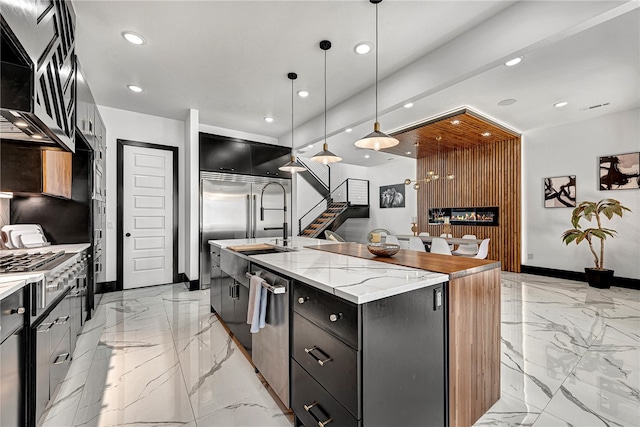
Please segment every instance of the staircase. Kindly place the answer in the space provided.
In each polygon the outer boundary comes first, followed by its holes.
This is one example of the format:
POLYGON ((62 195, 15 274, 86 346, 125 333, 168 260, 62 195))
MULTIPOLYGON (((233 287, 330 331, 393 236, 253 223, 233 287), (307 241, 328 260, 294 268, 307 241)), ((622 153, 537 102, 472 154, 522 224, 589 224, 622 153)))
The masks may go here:
POLYGON ((324 230, 336 231, 348 218, 369 218, 369 182, 365 180, 347 179, 308 212, 299 219, 299 235, 305 237, 324 238, 324 230))
POLYGON ((302 164, 306 169, 306 170, 297 174, 304 178, 318 193, 324 197, 328 196, 330 192, 330 167, 324 164, 300 157, 298 157, 298 162, 302 164))

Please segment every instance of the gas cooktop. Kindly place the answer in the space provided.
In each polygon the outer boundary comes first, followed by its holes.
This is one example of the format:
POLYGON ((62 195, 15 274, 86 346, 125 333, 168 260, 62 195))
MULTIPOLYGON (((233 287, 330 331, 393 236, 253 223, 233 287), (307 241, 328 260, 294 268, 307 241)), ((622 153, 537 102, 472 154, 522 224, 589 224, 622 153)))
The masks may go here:
POLYGON ((47 265, 56 260, 65 256, 64 250, 59 252, 33 253, 11 254, 0 256, 0 273, 12 273, 25 272, 40 271, 47 268, 47 265))

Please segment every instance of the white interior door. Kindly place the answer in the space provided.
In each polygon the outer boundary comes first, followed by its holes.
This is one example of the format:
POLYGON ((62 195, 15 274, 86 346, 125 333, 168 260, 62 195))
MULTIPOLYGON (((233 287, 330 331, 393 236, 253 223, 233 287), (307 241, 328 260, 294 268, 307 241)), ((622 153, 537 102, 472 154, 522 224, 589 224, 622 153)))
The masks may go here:
POLYGON ((173 151, 124 145, 123 150, 123 278, 123 289, 128 289, 152 285, 172 283, 173 276, 173 151))

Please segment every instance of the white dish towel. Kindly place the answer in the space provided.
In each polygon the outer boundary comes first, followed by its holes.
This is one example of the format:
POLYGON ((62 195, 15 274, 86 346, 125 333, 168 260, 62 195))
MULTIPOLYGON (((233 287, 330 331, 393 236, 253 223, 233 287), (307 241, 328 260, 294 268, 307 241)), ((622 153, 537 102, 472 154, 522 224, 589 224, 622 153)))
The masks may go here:
POLYGON ((262 287, 261 283, 263 279, 259 276, 253 275, 250 280, 249 299, 247 317, 247 323, 251 325, 250 332, 255 333, 259 332, 259 329, 265 327, 267 300, 267 288, 262 287))

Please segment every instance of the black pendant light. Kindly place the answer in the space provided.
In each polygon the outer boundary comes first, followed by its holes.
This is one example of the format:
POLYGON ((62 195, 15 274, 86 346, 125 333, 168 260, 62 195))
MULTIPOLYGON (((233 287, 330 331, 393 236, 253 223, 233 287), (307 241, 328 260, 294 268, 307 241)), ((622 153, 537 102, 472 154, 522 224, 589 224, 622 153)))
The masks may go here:
POLYGON ((288 73, 287 77, 291 80, 291 114, 292 118, 291 120, 292 124, 291 133, 291 160, 287 163, 279 168, 279 170, 292 173, 301 172, 305 171, 307 169, 299 163, 296 158, 294 152, 294 80, 298 78, 296 73, 288 73))
POLYGON ((370 0, 371 3, 375 5, 376 9, 375 48, 375 106, 375 116, 374 131, 361 139, 355 142, 355 145, 360 148, 378 150, 392 147, 399 144, 398 140, 380 131, 380 124, 378 121, 378 4, 383 0, 370 0))
POLYGON ((324 123, 324 133, 325 137, 322 151, 313 156, 310 160, 321 163, 326 164, 331 163, 338 162, 343 159, 328 150, 327 137, 327 101, 326 74, 327 76, 326 67, 326 60, 327 52, 331 47, 331 42, 327 40, 322 40, 319 45, 321 49, 325 51, 324 68, 324 90, 325 100, 324 123))

